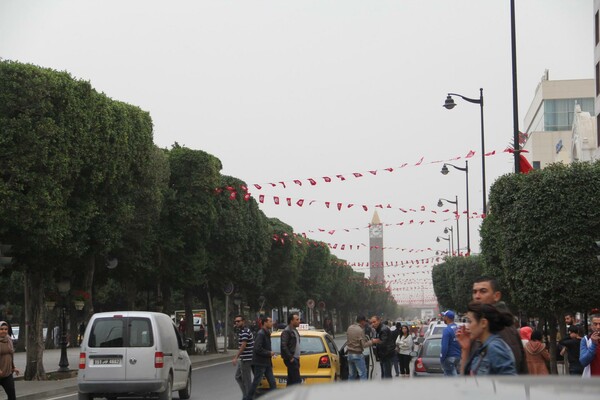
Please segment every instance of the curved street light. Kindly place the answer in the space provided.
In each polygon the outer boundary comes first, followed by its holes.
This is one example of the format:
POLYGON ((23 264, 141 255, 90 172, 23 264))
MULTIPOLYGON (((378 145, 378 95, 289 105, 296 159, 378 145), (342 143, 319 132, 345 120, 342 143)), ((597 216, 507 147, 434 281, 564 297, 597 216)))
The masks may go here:
POLYGON ((442 207, 444 203, 442 202, 445 201, 455 205, 456 209, 455 214, 456 224, 457 252, 459 256, 460 254, 460 237, 459 230, 460 232, 459 225, 459 211, 458 198, 456 195, 454 201, 447 199, 443 198, 439 198, 437 205, 438 207, 442 207))
POLYGON ((435 241, 439 243, 441 239, 448 241, 448 256, 452 255, 451 250, 450 238, 442 237, 438 236, 435 241))
POLYGON ((483 214, 485 215, 487 210, 486 195, 487 189, 486 184, 485 161, 485 154, 484 131, 484 120, 483 107, 484 103, 483 94, 483 90, 484 89, 480 88, 480 95, 479 99, 475 99, 466 97, 460 94, 454 93, 448 93, 443 107, 450 110, 454 108, 456 104, 451 96, 457 96, 468 102, 480 105, 481 133, 481 148, 482 170, 482 182, 483 204, 483 214))
POLYGON ((459 167, 455 165, 448 163, 444 163, 441 172, 443 175, 447 175, 449 172, 448 165, 458 170, 465 172, 466 176, 466 194, 467 222, 466 220, 467 226, 467 255, 470 255, 471 251, 470 246, 470 217, 469 200, 469 196, 468 163, 468 159, 465 162, 465 167, 459 167))
POLYGON ((445 227, 443 232, 445 233, 443 234, 449 234, 449 236, 451 240, 452 255, 456 254, 455 253, 454 242, 454 231, 452 227, 445 227))

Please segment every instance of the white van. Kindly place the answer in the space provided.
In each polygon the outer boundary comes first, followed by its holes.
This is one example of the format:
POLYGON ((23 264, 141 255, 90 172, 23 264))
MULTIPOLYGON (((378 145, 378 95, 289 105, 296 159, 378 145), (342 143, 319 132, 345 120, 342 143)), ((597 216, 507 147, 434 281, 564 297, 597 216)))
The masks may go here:
POLYGON ((79 400, 103 397, 114 399, 118 397, 156 395, 162 400, 172 399, 172 391, 179 390, 179 399, 189 399, 191 392, 191 363, 186 350, 188 343, 183 341, 174 323, 168 315, 160 313, 136 311, 119 311, 94 314, 88 323, 81 346, 78 377, 79 400))

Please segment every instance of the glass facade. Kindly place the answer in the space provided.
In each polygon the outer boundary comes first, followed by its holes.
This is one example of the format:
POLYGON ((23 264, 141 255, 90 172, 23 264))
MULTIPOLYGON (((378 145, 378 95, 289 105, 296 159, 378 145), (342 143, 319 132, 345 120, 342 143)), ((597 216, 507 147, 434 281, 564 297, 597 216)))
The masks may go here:
MULTIPOLYGON (((580 104, 582 112, 588 112, 592 115, 594 115, 594 98, 578 98, 576 99, 566 99, 544 100, 544 131, 570 131, 572 128, 575 104, 580 104)), ((534 131, 536 127, 537 123, 534 123, 534 131)))

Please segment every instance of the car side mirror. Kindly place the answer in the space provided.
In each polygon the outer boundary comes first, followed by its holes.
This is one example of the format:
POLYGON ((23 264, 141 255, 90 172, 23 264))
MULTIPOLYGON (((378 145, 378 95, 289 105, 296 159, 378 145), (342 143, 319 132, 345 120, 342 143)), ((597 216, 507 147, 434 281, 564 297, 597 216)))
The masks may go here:
POLYGON ((424 338, 423 337, 419 337, 417 340, 417 341, 418 344, 422 344, 424 342, 424 338))

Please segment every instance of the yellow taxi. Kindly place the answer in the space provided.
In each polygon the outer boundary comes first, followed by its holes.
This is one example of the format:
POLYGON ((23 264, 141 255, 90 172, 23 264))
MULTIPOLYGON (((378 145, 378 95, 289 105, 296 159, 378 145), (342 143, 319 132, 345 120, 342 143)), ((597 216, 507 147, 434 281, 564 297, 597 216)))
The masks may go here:
MULTIPOLYGON (((312 384, 327 383, 337 381, 340 377, 340 357, 338 349, 332 337, 326 332, 322 330, 316 330, 301 326, 298 329, 301 339, 300 346, 301 353, 300 358, 300 374, 304 384, 312 384)), ((287 369, 280 354, 281 331, 271 333, 271 338, 272 350, 277 354, 273 359, 273 371, 277 388, 285 388, 287 385, 287 369)), ((268 389, 268 383, 264 377, 259 388, 268 389)))

